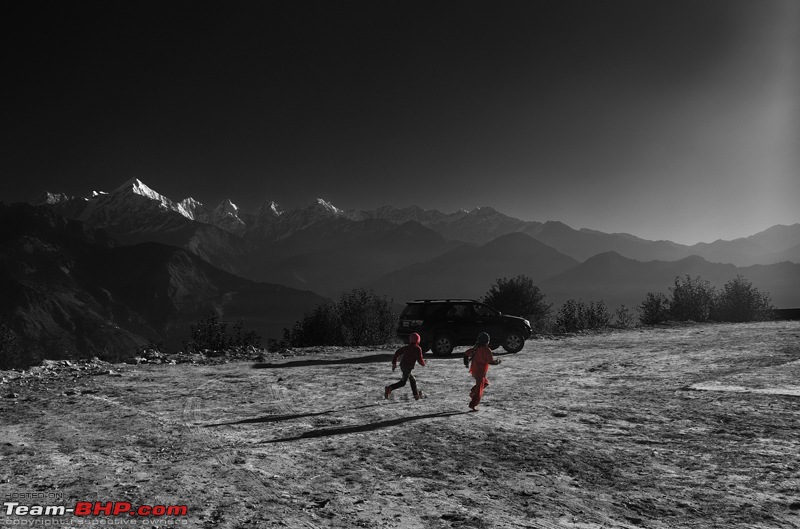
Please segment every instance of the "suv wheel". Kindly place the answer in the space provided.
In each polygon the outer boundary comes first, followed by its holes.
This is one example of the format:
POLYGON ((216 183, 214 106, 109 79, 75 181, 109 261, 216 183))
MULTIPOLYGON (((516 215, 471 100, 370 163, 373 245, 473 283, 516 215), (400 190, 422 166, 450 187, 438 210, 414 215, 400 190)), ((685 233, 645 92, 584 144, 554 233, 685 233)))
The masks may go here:
POLYGON ((435 336, 432 345, 432 353, 439 355, 447 355, 451 354, 455 346, 454 339, 448 334, 440 334, 435 336))
POLYGON ((524 346, 525 341, 521 333, 517 332, 510 332, 506 337, 503 343, 503 347, 507 352, 512 353, 516 353, 520 351, 524 346))

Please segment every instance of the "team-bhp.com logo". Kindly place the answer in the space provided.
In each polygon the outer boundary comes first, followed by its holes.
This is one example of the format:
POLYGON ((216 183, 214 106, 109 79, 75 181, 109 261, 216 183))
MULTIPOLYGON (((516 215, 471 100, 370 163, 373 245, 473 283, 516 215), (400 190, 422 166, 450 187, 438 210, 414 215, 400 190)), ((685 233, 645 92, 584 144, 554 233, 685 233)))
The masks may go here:
POLYGON ((186 516, 188 512, 188 505, 142 505, 135 508, 128 502, 95 502, 81 501, 76 503, 73 514, 76 516, 96 516, 105 515, 118 516, 125 515, 147 517, 151 516, 155 517, 166 516, 186 516))
POLYGON ((134 506, 129 502, 100 502, 78 501, 73 509, 64 506, 44 505, 23 505, 18 502, 3 502, 5 514, 9 516, 62 516, 70 514, 78 517, 101 516, 124 516, 143 517, 186 516, 188 512, 188 505, 146 505, 134 506))

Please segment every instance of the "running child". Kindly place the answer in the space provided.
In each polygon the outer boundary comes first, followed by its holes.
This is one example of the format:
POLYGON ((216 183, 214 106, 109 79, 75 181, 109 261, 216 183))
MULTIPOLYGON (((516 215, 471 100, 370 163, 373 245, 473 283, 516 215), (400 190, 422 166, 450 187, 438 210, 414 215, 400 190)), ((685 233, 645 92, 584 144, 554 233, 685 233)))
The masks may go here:
POLYGON ((395 371, 399 359, 402 377, 399 381, 391 385, 385 386, 385 398, 389 397, 393 390, 403 387, 407 381, 410 382, 411 389, 415 399, 420 400, 422 392, 418 391, 415 378, 412 372, 417 362, 423 367, 426 365, 419 345, 420 341, 420 335, 416 333, 412 333, 409 337, 409 344, 398 349, 394 355, 392 362, 392 370, 395 371))
POLYGON ((478 336, 476 345, 464 352, 464 361, 465 367, 470 367, 470 372, 475 379, 476 383, 471 390, 469 408, 473 411, 478 412, 477 407, 480 402, 486 388, 489 384, 486 374, 490 365, 498 365, 502 361, 493 357, 492 352, 488 345, 490 341, 490 337, 486 332, 481 332, 478 336))

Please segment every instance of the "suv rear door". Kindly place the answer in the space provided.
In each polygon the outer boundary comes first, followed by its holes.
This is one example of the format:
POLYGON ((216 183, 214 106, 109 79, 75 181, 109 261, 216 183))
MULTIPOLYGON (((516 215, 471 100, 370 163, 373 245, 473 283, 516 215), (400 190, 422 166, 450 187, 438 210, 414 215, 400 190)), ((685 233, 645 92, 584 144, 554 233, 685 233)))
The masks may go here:
POLYGON ((473 308, 475 327, 475 338, 479 332, 486 332, 490 335, 491 343, 496 344, 500 343, 505 338, 505 331, 501 314, 495 309, 487 305, 480 303, 473 303, 472 308, 473 308))
POLYGON ((431 327, 436 319, 438 313, 444 308, 442 303, 413 302, 409 302, 401 314, 398 323, 398 336, 401 340, 406 341, 409 334, 415 332, 420 333, 423 344, 432 340, 431 327))
POLYGON ((452 331, 457 344, 473 343, 477 335, 474 310, 471 302, 454 302, 448 309, 446 313, 446 327, 452 331))

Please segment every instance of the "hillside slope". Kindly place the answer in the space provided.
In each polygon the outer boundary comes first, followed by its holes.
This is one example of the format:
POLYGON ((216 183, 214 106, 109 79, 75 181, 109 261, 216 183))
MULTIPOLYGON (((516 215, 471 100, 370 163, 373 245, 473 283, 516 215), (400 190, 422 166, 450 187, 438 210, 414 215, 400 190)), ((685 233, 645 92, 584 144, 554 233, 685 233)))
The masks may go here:
POLYGON ((577 261, 522 233, 512 233, 498 238, 480 247, 459 247, 429 261, 412 265, 383 277, 368 285, 380 293, 385 294, 399 302, 419 298, 477 298, 485 294, 497 278, 512 277, 523 274, 538 282, 578 265, 577 261))
MULTIPOLYGON (((306 288, 327 296, 336 297, 349 289, 364 285, 392 272, 420 262, 432 259, 463 244, 446 240, 439 234, 415 222, 411 221, 398 226, 391 224, 375 231, 369 238, 361 236, 338 241, 319 250, 295 255, 272 265, 265 265, 260 271, 253 271, 251 276, 297 288, 306 288)), ((355 228, 375 221, 350 222, 348 228, 355 228)), ((319 238, 331 239, 335 237, 319 238)))
POLYGON ((5 294, 0 301, 0 312, 10 318, 13 328, 28 349, 39 355, 129 353, 150 341, 163 342, 170 348, 180 347, 182 341, 189 338, 189 325, 213 311, 225 319, 243 319, 247 327, 266 337, 274 336, 324 299, 311 292, 250 281, 216 268, 188 251, 155 243, 115 247, 103 233, 89 230, 81 223, 66 220, 49 210, 21 204, 10 206, 0 204, 0 280, 5 294))

